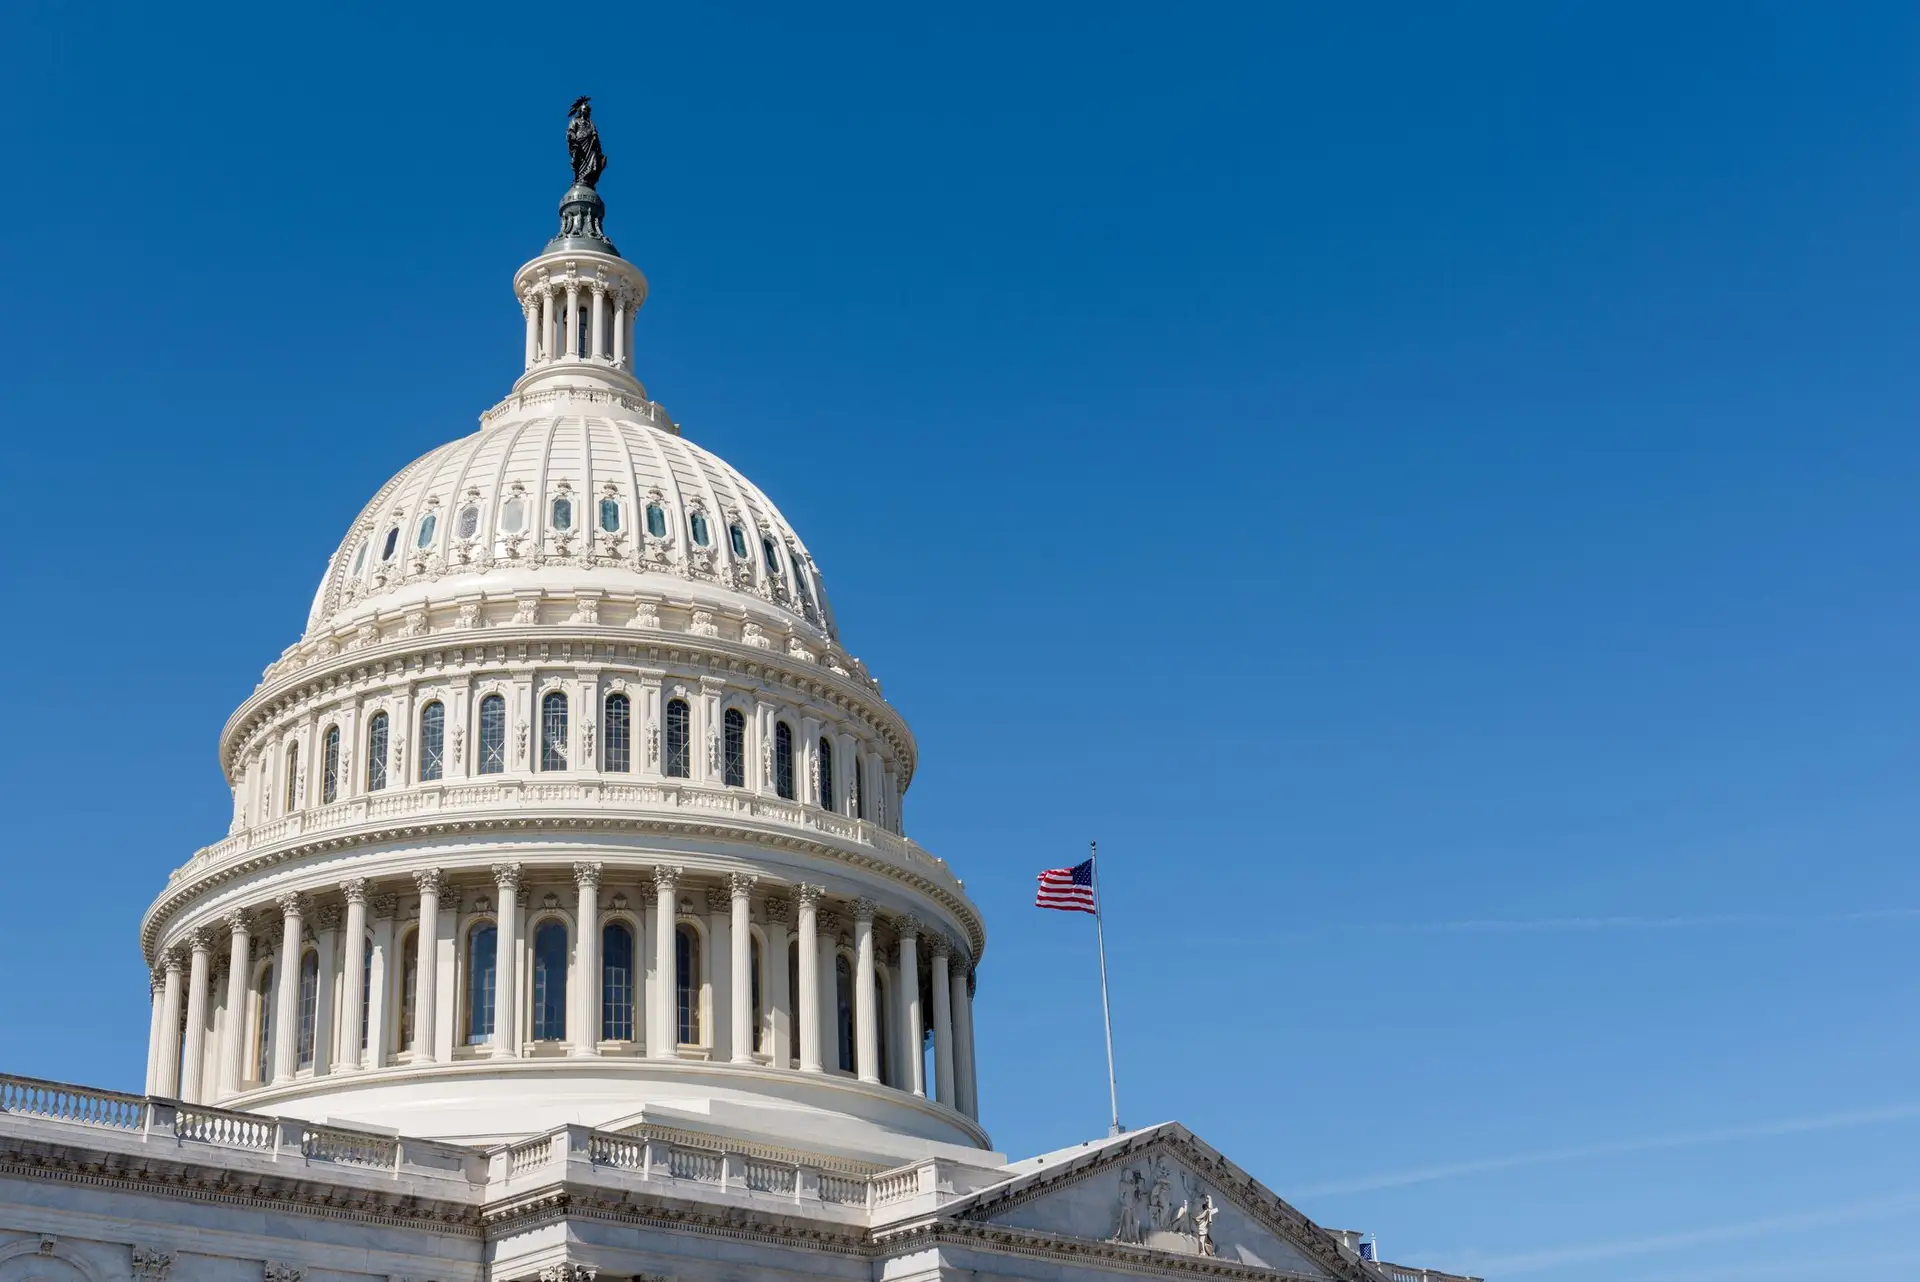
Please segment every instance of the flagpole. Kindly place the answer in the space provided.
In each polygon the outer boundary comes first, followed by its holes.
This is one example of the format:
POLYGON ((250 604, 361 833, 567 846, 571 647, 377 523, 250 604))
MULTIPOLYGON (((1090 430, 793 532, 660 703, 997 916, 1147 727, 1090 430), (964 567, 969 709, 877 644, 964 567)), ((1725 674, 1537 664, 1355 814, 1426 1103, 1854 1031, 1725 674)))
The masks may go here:
POLYGON ((1111 1026, 1111 1017, 1104 943, 1103 915, 1100 895, 1096 842, 1090 842, 1090 858, 1095 906, 1096 928, 1100 969, 1107 1058, 1108 1062, 1111 1114, 1110 1137, 1123 1133, 1117 1105, 1117 1087, 1115 1074, 1111 1026))

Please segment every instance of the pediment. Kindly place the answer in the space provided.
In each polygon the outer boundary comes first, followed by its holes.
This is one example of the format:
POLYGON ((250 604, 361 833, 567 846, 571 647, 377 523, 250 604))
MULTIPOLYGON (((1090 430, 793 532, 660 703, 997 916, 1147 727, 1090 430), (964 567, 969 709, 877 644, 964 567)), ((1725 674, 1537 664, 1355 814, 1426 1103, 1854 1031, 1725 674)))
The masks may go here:
POLYGON ((1317 1279, 1365 1279, 1365 1270, 1342 1255, 1333 1238, 1179 1126, 1170 1124, 1103 1147, 1089 1158, 1065 1161, 977 1195, 948 1211, 957 1218, 1008 1228, 1266 1269, 1317 1279))

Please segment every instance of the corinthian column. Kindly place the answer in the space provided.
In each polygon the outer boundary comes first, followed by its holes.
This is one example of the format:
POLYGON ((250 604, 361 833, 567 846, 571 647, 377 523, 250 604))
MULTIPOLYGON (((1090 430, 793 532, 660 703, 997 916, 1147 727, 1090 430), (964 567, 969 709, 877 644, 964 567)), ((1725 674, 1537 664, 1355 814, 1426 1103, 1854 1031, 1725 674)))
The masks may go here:
POLYGON ((187 1102, 202 1102, 205 1064, 206 1029, 212 942, 212 935, 205 929, 195 929, 189 936, 191 955, 188 982, 184 1061, 181 1073, 180 1098, 187 1102))
POLYGON ((230 943, 226 1002, 227 1018, 219 1051, 218 1096, 224 1098, 237 1094, 244 1076, 243 1065, 246 1032, 251 942, 249 918, 244 910, 234 909, 225 916, 230 932, 230 943))
POLYGON ((936 936, 932 943, 931 995, 933 1000, 937 1102, 951 1107, 955 1107, 953 1030, 951 1014, 951 983, 949 974, 950 942, 943 936, 936 936))
POLYGON ((970 965, 964 957, 951 974, 951 1003, 954 1033, 955 1101, 958 1110, 971 1117, 977 1117, 970 1007, 970 965))
POLYGON ((150 971, 150 1031, 144 1093, 150 1095, 157 1094, 157 1077, 161 1060, 162 1026, 164 998, 164 969, 156 967, 150 971))
POLYGON ((749 874, 733 873, 729 882, 731 915, 729 940, 731 948, 731 1061, 738 1064, 752 1063, 753 1023, 751 956, 750 895, 756 879, 749 874))
POLYGON ((347 905, 344 930, 342 1026, 339 1033, 335 1068, 354 1070, 361 1068, 362 1044, 361 1039, 366 991, 366 923, 367 899, 365 878, 354 878, 343 882, 341 888, 347 905))
POLYGON ((650 1058, 675 1059, 678 1036, 678 990, 675 943, 676 927, 676 893, 681 870, 675 867, 660 867, 655 872, 656 898, 653 931, 655 938, 658 1000, 653 1003, 648 1042, 650 1058))
POLYGON ((183 964, 177 950, 164 957, 165 976, 162 996, 161 1031, 155 1087, 155 1093, 165 1097, 178 1098, 180 1086, 179 1078, 181 1006, 182 1002, 183 964))
POLYGON ((304 900, 298 893, 286 893, 276 899, 283 916, 282 952, 276 975, 276 1009, 273 1063, 275 1084, 292 1081, 298 1068, 299 997, 304 900))
POLYGON ((824 890, 818 885, 801 885, 798 889, 798 975, 797 1014, 800 1071, 813 1073, 822 1072, 818 921, 818 904, 824 890))
POLYGON ((855 993, 856 1070, 861 1082, 879 1083, 876 1001, 877 992, 873 934, 875 902, 863 896, 855 903, 855 946, 856 960, 855 993))
POLYGON ((420 898, 420 916, 416 939, 416 969, 415 1022, 412 1062, 416 1064, 432 1063, 434 1059, 436 1020, 439 897, 442 886, 442 874, 435 868, 414 873, 414 877, 420 898))
POLYGON ((522 867, 516 863, 502 863, 491 866, 496 888, 495 941, 495 970, 492 1055, 496 1057, 517 1057, 520 1050, 520 1042, 515 1030, 520 1006, 518 916, 516 899, 522 867))
MULTIPOLYGON (((575 952, 576 960, 577 1018, 571 1030, 573 1056, 597 1056, 601 1030, 601 1006, 599 988, 601 977, 599 907, 599 882, 603 865, 598 862, 580 862, 572 865, 578 890, 576 916, 578 940, 575 952)), ((596 329, 600 295, 596 290, 596 329)))
POLYGON ((903 918, 899 924, 900 946, 900 984, 902 991, 902 1020, 906 1041, 906 1071, 902 1077, 902 1085, 917 1096, 926 1097, 924 1053, 924 1024, 920 997, 917 946, 919 921, 910 915, 903 918))

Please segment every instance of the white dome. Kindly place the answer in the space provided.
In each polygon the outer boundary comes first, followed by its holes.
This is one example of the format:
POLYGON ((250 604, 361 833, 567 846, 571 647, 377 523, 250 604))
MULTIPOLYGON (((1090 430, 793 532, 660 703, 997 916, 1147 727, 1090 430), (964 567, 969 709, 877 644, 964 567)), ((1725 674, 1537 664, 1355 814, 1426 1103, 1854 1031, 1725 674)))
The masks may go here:
POLYGON ((601 391, 524 391, 488 412, 479 431, 419 457, 383 486, 356 518, 329 563, 308 619, 307 639, 351 627, 371 616, 473 592, 508 595, 540 590, 561 596, 596 590, 609 594, 666 593, 738 607, 745 604, 772 625, 832 639, 834 629, 817 568, 792 527, 762 492, 728 463, 684 439, 660 406, 642 398, 601 391))

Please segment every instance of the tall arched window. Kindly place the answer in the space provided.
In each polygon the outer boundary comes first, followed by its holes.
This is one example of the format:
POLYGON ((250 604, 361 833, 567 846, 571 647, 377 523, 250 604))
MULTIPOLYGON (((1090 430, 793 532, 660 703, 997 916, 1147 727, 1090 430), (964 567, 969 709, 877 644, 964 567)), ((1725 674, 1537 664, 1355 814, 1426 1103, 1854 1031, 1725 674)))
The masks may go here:
POLYGON ((558 771, 567 769, 568 706, 566 694, 557 690, 546 693, 541 702, 541 756, 540 767, 542 771, 558 771))
MULTIPOLYGON (((800 1007, 799 958, 799 948, 796 936, 789 945, 787 961, 788 973, 788 991, 791 1008, 797 1019, 797 1013, 800 1007)), ((790 1067, 797 1065, 799 1036, 796 1030, 790 1041, 790 1067)))
POLYGON ((746 732, 744 715, 739 709, 728 708, 723 718, 724 728, 723 761, 725 786, 744 787, 746 783, 746 732))
POLYGON ((889 990, 882 984, 880 975, 876 973, 875 1009, 878 1059, 877 1069, 879 1079, 883 1084, 892 1082, 890 1046, 889 990))
POLYGON ((495 1030, 495 1012, 497 933, 492 923, 475 926, 470 934, 467 953, 468 993, 467 1044, 476 1046, 490 1043, 495 1030))
POLYGON ((754 936, 750 938, 750 967, 752 1052, 765 1052, 763 984, 763 947, 759 937, 754 936))
POLYGON ((835 958, 835 1007, 838 1059, 838 1065, 844 1071, 851 1072, 855 1069, 854 985, 851 965, 843 954, 835 958))
POLYGON ((606 698, 604 716, 604 767, 607 771, 628 772, 631 768, 631 705, 628 696, 623 693, 613 693, 606 698))
POLYGON ((315 1060, 319 986, 319 968, 317 952, 307 951, 302 958, 299 979, 298 1067, 311 1069, 315 1060))
POLYGON ((503 774, 505 767, 506 727, 505 699, 500 694, 491 694, 482 699, 479 712, 478 756, 479 774, 503 774))
POLYGON ((834 757, 832 743, 828 737, 820 736, 817 745, 819 765, 819 805, 830 812, 836 808, 836 793, 833 769, 834 757))
POLYGON ((566 1037, 566 999, 568 944, 566 927, 561 921, 549 920, 538 927, 534 934, 533 963, 533 1037, 535 1041, 561 1041, 566 1037))
POLYGON ((322 771, 322 804, 330 804, 338 798, 340 732, 338 726, 329 726, 323 736, 322 771))
POLYGON ((423 783, 442 779, 444 768, 445 711, 443 703, 437 700, 427 704, 421 713, 420 744, 420 778, 423 783))
POLYGON ((774 779, 777 795, 788 800, 795 799, 793 759, 793 737, 791 727, 783 721, 776 723, 774 738, 774 779))
POLYGON ((690 750, 691 728, 690 707, 686 700, 676 698, 667 702, 665 721, 665 773, 668 777, 685 778, 690 776, 690 750))
POLYGON ((255 1080, 264 1083, 271 1080, 275 1006, 275 969, 270 963, 263 968, 256 989, 256 998, 258 1005, 257 1035, 254 1058, 255 1080))
POLYGON ((374 946, 371 937, 364 940, 363 965, 363 991, 361 997, 361 1023, 359 1031, 359 1046, 363 1053, 369 1046, 371 1003, 371 987, 373 970, 374 946))
POLYGON ((394 1025, 394 1051, 399 1052, 410 1050, 414 1039, 417 1005, 418 967, 418 931, 409 931, 400 948, 401 963, 400 1002, 399 1018, 394 1025))
POLYGON ((677 1040, 683 1044, 699 1044, 701 1040, 700 1017, 700 951, 698 935, 691 926, 679 925, 675 931, 677 1040))
POLYGON ((635 943, 633 933, 626 924, 616 921, 604 925, 602 942, 602 1005, 600 1038, 611 1041, 632 1041, 634 1037, 635 1015, 634 1005, 635 943))
POLYGON ((385 788, 387 781, 388 730, 389 722, 386 712, 378 712, 369 720, 367 746, 368 751, 367 768, 367 791, 377 791, 385 788))
POLYGON ((851 817, 862 820, 867 818, 867 810, 864 793, 862 764, 860 754, 856 751, 851 754, 849 764, 849 813, 851 817))

